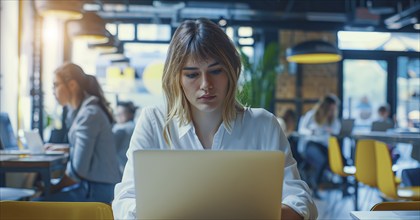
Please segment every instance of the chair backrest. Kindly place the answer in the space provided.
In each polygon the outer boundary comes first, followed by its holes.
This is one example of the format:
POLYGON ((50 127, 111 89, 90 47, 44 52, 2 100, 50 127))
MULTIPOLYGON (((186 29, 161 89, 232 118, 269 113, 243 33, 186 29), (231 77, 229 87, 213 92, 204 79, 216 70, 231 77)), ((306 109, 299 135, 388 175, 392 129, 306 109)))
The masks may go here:
POLYGON ((379 190, 387 196, 393 198, 398 198, 397 192, 397 188, 394 174, 392 170, 392 160, 388 149, 386 144, 382 142, 378 141, 375 142, 376 153, 377 175, 377 182, 379 190))
POLYGON ((370 211, 381 211, 400 210, 420 210, 420 201, 408 201, 406 202, 383 202, 376 204, 372 207, 370 211))
POLYGON ((361 182, 366 185, 373 187, 377 187, 376 169, 375 146, 375 141, 373 140, 362 139, 357 141, 356 148, 355 163, 356 171, 355 176, 358 182, 361 182))
POLYGON ((344 171, 344 167, 343 163, 341 150, 338 142, 337 138, 333 136, 330 136, 329 140, 328 153, 329 165, 332 172, 341 176, 347 176, 347 175, 344 171))
POLYGON ((16 220, 21 219, 33 220, 38 219, 71 219, 75 220, 80 219, 89 219, 96 220, 113 219, 113 215, 111 206, 105 203, 93 202, 42 202, 20 201, 0 201, 0 219, 16 220))

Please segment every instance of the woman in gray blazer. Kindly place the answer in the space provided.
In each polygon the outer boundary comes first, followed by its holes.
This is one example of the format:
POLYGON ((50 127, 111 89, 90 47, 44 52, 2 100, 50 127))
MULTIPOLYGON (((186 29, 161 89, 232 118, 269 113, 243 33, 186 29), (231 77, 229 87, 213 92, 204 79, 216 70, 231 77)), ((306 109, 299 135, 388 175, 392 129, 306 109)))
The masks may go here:
POLYGON ((44 200, 52 201, 94 201, 110 203, 113 199, 114 185, 121 180, 121 173, 118 168, 117 154, 114 137, 112 131, 113 116, 109 104, 106 100, 98 82, 94 76, 85 74, 81 67, 71 63, 66 63, 60 67, 55 71, 54 82, 54 95, 61 106, 66 105, 73 110, 73 119, 68 131, 68 135, 70 146, 69 159, 65 173, 60 182, 52 187, 53 194, 44 200))

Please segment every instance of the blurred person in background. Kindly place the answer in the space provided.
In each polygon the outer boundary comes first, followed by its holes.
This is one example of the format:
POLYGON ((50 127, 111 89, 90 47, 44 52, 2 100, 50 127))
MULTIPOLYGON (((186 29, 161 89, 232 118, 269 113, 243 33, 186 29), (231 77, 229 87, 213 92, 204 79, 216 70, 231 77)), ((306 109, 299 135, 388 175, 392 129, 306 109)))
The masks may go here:
POLYGON ((121 180, 121 173, 118 168, 115 143, 112 131, 113 115, 108 103, 98 82, 94 76, 85 74, 82 68, 75 64, 71 63, 65 63, 55 71, 53 83, 55 97, 60 105, 67 106, 71 109, 72 119, 68 132, 69 150, 69 160, 64 174, 59 182, 52 186, 52 195, 40 199, 50 201, 93 201, 109 203, 113 200, 114 185, 121 180))
POLYGON ((134 118, 135 118, 136 111, 138 107, 134 105, 132 101, 122 101, 117 103, 115 114, 115 118, 116 122, 113 127, 112 130, 114 134, 116 143, 118 157, 119 167, 120 171, 123 172, 127 159, 126 153, 129 146, 130 140, 134 130, 135 126, 134 118))
POLYGON ((301 118, 298 130, 300 137, 299 145, 304 144, 303 149, 298 149, 303 153, 305 164, 309 166, 308 183, 314 192, 314 196, 319 197, 317 191, 325 170, 328 166, 328 140, 330 135, 338 134, 341 128, 341 124, 338 118, 338 110, 339 100, 334 94, 328 94, 321 99, 316 105, 301 118))

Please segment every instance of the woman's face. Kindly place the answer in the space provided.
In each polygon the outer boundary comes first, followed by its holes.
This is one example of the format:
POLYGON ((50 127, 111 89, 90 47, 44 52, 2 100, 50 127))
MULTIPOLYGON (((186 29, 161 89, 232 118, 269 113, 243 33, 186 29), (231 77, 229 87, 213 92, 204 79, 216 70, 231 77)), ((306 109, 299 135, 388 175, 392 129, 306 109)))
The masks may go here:
POLYGON ((332 117, 331 118, 335 116, 336 108, 337 108, 336 104, 330 104, 329 106, 328 113, 328 117, 332 117))
POLYGON ((69 104, 70 100, 71 94, 65 82, 58 76, 56 74, 53 80, 53 93, 59 104, 63 106, 69 104))
POLYGON ((123 106, 117 106, 115 114, 115 119, 117 123, 124 123, 130 120, 128 116, 129 113, 126 110, 123 106))
POLYGON ((199 62, 195 62, 190 58, 188 58, 185 65, 182 70, 181 77, 181 84, 184 93, 191 106, 193 112, 195 111, 208 112, 221 111, 223 102, 227 93, 228 85, 228 79, 227 74, 224 69, 223 65, 214 59, 210 59, 199 62))

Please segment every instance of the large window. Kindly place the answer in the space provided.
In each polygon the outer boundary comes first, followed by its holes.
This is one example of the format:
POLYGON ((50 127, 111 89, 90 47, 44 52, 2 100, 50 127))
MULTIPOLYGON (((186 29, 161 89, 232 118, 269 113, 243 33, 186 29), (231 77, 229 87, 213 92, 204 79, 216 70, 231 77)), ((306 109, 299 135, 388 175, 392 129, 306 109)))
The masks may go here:
POLYGON ((420 112, 419 114, 420 106, 420 59, 416 58, 400 57, 398 60, 398 67, 397 90, 398 95, 397 98, 397 105, 396 114, 397 118, 398 126, 402 128, 407 128, 413 127, 420 128, 420 112))
POLYGON ((377 32, 363 32, 343 31, 338 32, 339 44, 339 49, 364 50, 393 51, 420 51, 420 35, 415 33, 399 33, 377 32))
POLYGON ((370 128, 371 122, 377 119, 377 110, 379 106, 386 103, 387 86, 387 65, 386 61, 378 60, 357 60, 349 59, 343 61, 343 118, 352 118, 356 119, 356 129, 366 129, 370 128))

